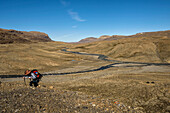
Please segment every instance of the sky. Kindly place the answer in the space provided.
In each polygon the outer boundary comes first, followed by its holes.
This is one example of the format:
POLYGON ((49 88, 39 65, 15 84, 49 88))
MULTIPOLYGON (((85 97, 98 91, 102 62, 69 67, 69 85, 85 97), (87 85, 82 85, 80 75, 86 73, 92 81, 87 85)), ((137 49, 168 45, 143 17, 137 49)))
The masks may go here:
POLYGON ((141 32, 161 31, 166 30, 170 30, 170 0, 0 0, 0 28, 7 29, 13 29, 23 31, 37 31, 44 32, 48 34, 52 40, 58 41, 71 42, 75 42, 88 37, 99 37, 102 35, 130 35, 141 32))

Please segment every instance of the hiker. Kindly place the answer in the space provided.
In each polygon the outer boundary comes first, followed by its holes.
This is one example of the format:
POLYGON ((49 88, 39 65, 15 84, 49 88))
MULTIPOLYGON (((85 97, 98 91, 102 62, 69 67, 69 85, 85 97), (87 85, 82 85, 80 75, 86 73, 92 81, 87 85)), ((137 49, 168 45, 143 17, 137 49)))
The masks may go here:
POLYGON ((35 68, 34 70, 30 71, 32 70, 27 70, 26 69, 25 74, 27 77, 24 78, 29 78, 31 80, 29 85, 32 86, 33 83, 35 88, 36 87, 37 87, 39 82, 42 77, 42 76, 35 68))

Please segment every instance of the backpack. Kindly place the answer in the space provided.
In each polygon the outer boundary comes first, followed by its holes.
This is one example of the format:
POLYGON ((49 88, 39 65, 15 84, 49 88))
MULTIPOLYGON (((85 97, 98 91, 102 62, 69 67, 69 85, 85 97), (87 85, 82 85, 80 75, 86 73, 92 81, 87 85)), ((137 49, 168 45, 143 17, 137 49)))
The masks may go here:
POLYGON ((35 69, 31 71, 35 74, 37 79, 40 79, 44 76, 42 75, 38 72, 39 71, 35 69))

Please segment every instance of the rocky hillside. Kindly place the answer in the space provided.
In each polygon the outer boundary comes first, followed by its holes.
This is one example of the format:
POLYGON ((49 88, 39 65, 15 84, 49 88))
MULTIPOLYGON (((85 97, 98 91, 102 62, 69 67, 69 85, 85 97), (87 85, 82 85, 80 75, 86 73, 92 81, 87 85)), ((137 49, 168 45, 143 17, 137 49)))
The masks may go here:
POLYGON ((47 34, 40 32, 32 31, 28 32, 24 31, 10 30, 4 29, 0 29, 0 44, 16 43, 20 43, 35 42, 47 42, 52 41, 47 34))
POLYGON ((154 38, 159 37, 170 38, 170 30, 166 30, 168 31, 164 31, 150 32, 146 32, 138 33, 134 35, 127 36, 119 35, 114 35, 110 36, 108 35, 103 35, 98 38, 91 37, 93 38, 89 37, 91 38, 86 38, 79 41, 79 43, 84 43, 97 41, 108 40, 116 40, 126 38, 139 38, 146 37, 144 38, 156 37, 154 38))

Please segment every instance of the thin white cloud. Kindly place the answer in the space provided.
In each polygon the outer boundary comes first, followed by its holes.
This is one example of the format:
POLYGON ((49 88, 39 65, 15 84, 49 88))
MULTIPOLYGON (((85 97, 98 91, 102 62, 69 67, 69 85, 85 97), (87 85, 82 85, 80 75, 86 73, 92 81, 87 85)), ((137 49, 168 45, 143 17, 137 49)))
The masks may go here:
POLYGON ((64 6, 68 6, 70 3, 64 0, 60 0, 61 4, 64 6))
POLYGON ((67 34, 60 36, 60 38, 64 38, 72 36, 74 34, 67 34))
POLYGON ((73 28, 77 28, 77 26, 75 25, 73 26, 71 27, 73 28))
POLYGON ((87 21, 85 19, 81 19, 78 13, 76 12, 71 11, 73 10, 68 10, 68 13, 72 18, 73 19, 77 21, 82 22, 87 21))

